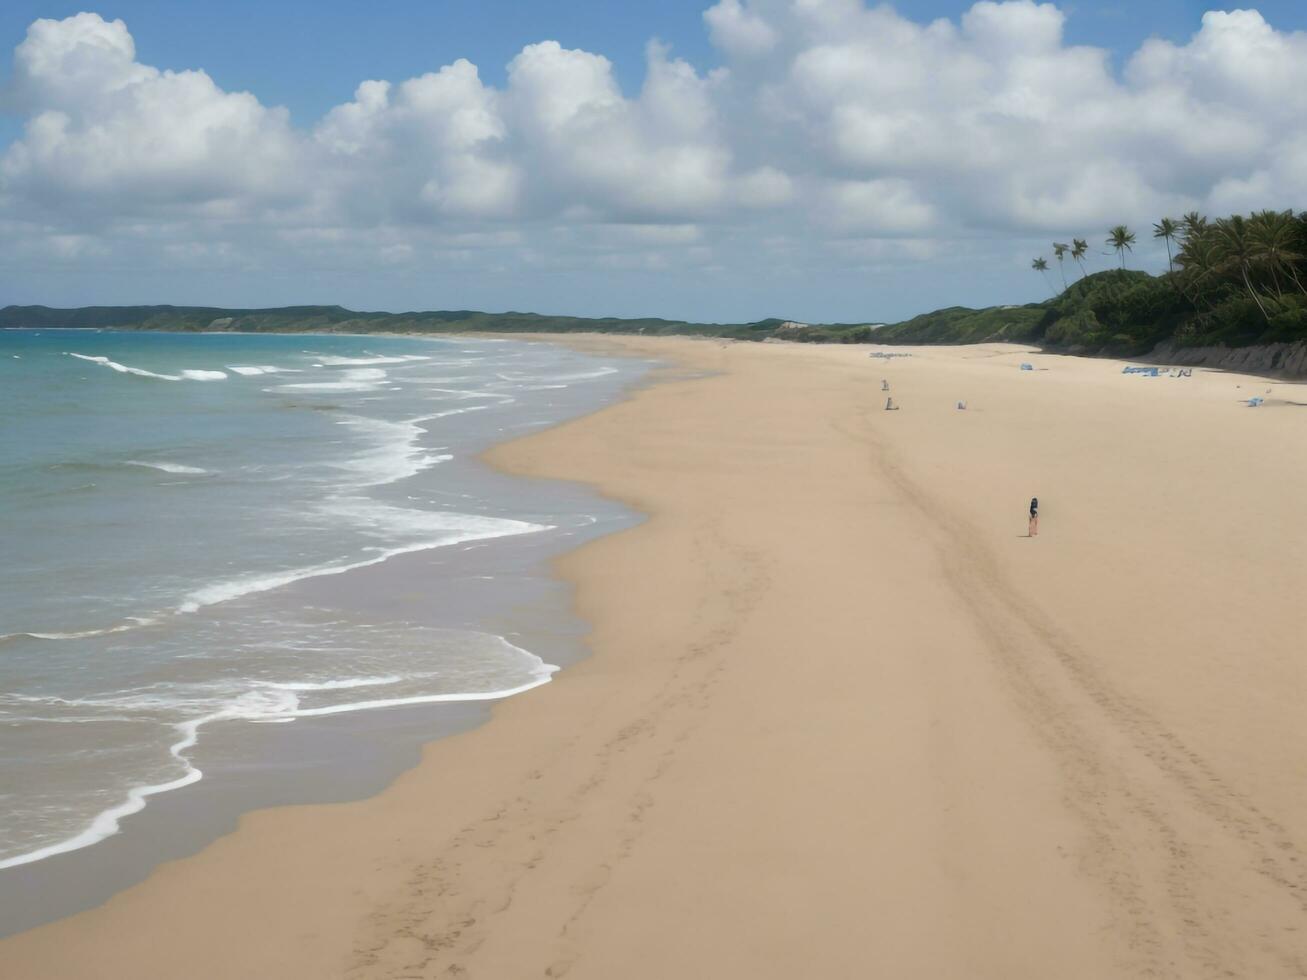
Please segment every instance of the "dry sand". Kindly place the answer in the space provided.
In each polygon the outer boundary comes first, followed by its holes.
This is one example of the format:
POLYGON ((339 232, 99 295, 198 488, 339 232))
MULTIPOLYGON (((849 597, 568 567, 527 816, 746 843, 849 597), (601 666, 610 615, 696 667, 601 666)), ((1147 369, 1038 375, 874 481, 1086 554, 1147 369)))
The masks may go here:
POLYGON ((378 797, 354 804, 259 811, 196 857, 168 865, 103 907, 0 943, 0 976, 18 978, 526 978, 923 978, 1292 977, 1307 972, 1307 589, 1307 409, 1304 388, 1200 371, 1186 379, 1123 377, 1119 363, 1027 354, 1014 347, 923 349, 889 363, 868 358, 866 349, 609 339, 577 342, 659 356, 711 376, 668 376, 615 407, 495 451, 493 461, 514 471, 584 480, 652 515, 641 527, 591 544, 559 562, 593 628, 594 656, 545 687, 500 705, 487 727, 429 745, 422 764, 378 797), (1025 505, 1042 499, 1041 535, 1026 539, 1025 505), (884 413, 883 376, 902 411, 884 413), (1253 392, 1268 400, 1255 410, 1238 403, 1253 392))

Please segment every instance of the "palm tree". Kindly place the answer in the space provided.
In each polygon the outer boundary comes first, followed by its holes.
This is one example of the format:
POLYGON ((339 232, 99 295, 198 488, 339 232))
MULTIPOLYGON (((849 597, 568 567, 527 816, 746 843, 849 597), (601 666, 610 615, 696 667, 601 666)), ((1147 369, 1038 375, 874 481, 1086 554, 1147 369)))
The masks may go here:
POLYGON ((1119 225, 1110 229, 1107 244, 1111 245, 1119 255, 1122 269, 1125 269, 1125 251, 1132 251, 1132 246, 1137 237, 1124 225, 1119 225))
POLYGON ((1053 249, 1055 257, 1059 264, 1059 271, 1063 282, 1064 290, 1068 289, 1064 267, 1064 260, 1066 255, 1070 249, 1068 245, 1060 243, 1053 243, 1053 249))
POLYGON ((1050 293, 1055 294, 1056 290, 1047 276, 1048 264, 1045 258, 1040 257, 1032 261, 1032 269, 1039 272, 1044 276, 1046 283, 1049 287, 1050 293))
POLYGON ((1286 273, 1302 291, 1306 292, 1294 266, 1303 261, 1304 256, 1299 249, 1297 222, 1292 210, 1281 212, 1265 210, 1251 215, 1248 226, 1254 261, 1270 270, 1277 294, 1282 298, 1283 293, 1280 287, 1280 272, 1286 273))
POLYGON ((1184 231, 1185 240, 1201 237, 1208 228, 1208 219, 1196 211, 1191 211, 1184 216, 1182 220, 1184 231))
POLYGON ((1161 221, 1154 225, 1154 238, 1161 238, 1165 240, 1168 253, 1168 268, 1170 272, 1174 272, 1174 263, 1172 253, 1172 242, 1177 237, 1180 227, 1177 223, 1168 217, 1164 217, 1161 221))
POLYGON ((1072 258, 1078 263, 1081 269, 1083 278, 1087 273, 1083 261, 1088 249, 1087 241, 1083 239, 1073 238, 1071 253, 1072 258))
POLYGON ((1191 301, 1197 306, 1210 279, 1215 275, 1216 261, 1212 239, 1208 232, 1208 219, 1195 210, 1185 214, 1181 220, 1183 232, 1180 241, 1181 249, 1175 257, 1185 274, 1181 281, 1187 280, 1194 290, 1191 301))
MULTIPOLYGON (((1219 264, 1219 258, 1212 234, 1201 233, 1186 235, 1182 247, 1175 258, 1182 271, 1179 281, 1183 287, 1187 286, 1192 288, 1193 294, 1190 298, 1197 308, 1212 280, 1216 277, 1219 264)), ((1187 288, 1184 295, 1189 296, 1187 288)), ((1208 305, 1212 304, 1209 298, 1208 305)))
POLYGON ((1249 271, 1258 259, 1258 251, 1252 240, 1248 223, 1240 214, 1229 218, 1217 219, 1212 228, 1212 241, 1215 257, 1221 267, 1237 271, 1241 277, 1245 286, 1268 322, 1270 317, 1252 280, 1249 271))

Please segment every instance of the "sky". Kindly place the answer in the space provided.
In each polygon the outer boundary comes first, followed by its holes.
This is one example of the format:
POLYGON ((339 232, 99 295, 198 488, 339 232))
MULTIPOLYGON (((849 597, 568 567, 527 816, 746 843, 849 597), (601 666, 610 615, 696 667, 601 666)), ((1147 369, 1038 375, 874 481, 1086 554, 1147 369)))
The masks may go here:
POLYGON ((1129 264, 1157 272, 1168 258, 1150 231, 1157 218, 1196 209, 1212 214, 1307 205, 1307 3, 1264 0, 1242 10, 1187 0, 964 3, 957 0, 662 0, 658 4, 562 0, 391 0, 378 4, 317 0, 126 0, 96 4, 5 0, 0 18, 0 302, 61 306, 159 302, 231 306, 337 303, 357 309, 483 309, 741 322, 773 315, 812 322, 884 322, 938 307, 1040 300, 1081 270, 1053 262, 1052 241, 1090 240, 1090 271, 1116 263, 1103 241, 1107 227, 1125 221, 1139 236, 1129 264), (1030 270, 1036 256, 1051 260, 1048 278, 1030 270))

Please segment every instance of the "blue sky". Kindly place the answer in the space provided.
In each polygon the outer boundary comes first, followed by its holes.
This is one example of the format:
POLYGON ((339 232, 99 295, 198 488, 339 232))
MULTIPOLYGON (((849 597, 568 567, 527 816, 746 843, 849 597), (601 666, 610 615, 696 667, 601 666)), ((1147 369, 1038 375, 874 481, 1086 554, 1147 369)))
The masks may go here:
MULTIPOLYGON (((1213 4, 1182 0, 1002 4, 1004 41, 963 19, 973 4, 948 0, 897 3, 895 21, 875 20, 858 0, 822 0, 848 22, 814 29, 775 0, 725 0, 737 13, 704 23, 710 0, 664 0, 658 4, 484 0, 358 2, 115 0, 69 3, 8 0, 0 9, 0 41, 11 51, 38 17, 60 21, 88 9, 105 25, 73 43, 72 20, 40 41, 63 53, 20 77, 7 57, 8 109, 0 126, 0 224, 32 248, 0 252, 0 302, 204 302, 224 305, 336 301, 373 308, 432 306, 740 319, 776 314, 814 320, 885 320, 945 303, 1025 302, 1046 289, 1027 267, 1053 237, 1090 236, 1108 219, 1146 222, 1175 207, 1297 206, 1297 110, 1270 104, 1255 75, 1281 56, 1287 89, 1302 55, 1307 3, 1259 0, 1260 22, 1224 20, 1191 42, 1213 4), (169 79, 144 76, 135 92, 157 91, 157 119, 126 100, 112 73, 66 90, 57 76, 97 44, 143 69, 204 70, 214 87, 203 95, 221 116, 247 91, 258 104, 216 131, 240 153, 196 155, 212 136, 169 119, 169 79), (1248 151, 1231 155, 1215 134, 1209 151, 1164 118, 1142 134, 1126 117, 1182 87, 1189 127, 1225 127, 1248 151), (440 110, 404 103, 401 84, 464 58, 478 66, 479 79, 444 85, 440 110), (991 91, 943 90, 933 81, 948 64, 985 62, 991 91), (23 137, 23 125, 52 110, 72 121, 56 147, 23 137), (961 120, 1015 115, 1020 123, 976 128, 948 162, 940 149, 961 120), (873 78, 856 66, 889 63, 919 43, 922 78, 906 91, 904 64, 873 78), (384 104, 341 110, 366 78, 391 82, 384 104), (1103 95, 1103 134, 1086 133, 1078 119, 1097 92, 1103 95), (561 47, 536 50, 536 74, 507 69, 526 47, 549 39, 561 47), (1150 38, 1171 42, 1127 79, 1125 67, 1150 38), (555 121, 548 106, 579 91, 577 118, 555 121), (953 20, 955 37, 940 46, 925 29, 936 17, 953 20), (1106 50, 1106 74, 1075 56, 1077 44, 1106 50), (1061 38, 1017 50, 1053 18, 1061 38), (913 42, 886 48, 887 23, 911 32, 913 42), (663 89, 640 95, 649 72, 660 72, 663 89), (671 48, 650 62, 647 44, 656 37, 671 48), (462 132, 471 106, 484 130, 462 132), (1265 34, 1277 48, 1269 61, 1258 51, 1265 34), (766 54, 749 49, 753 36, 767 37, 766 54), (122 147, 105 146, 107 124, 122 147)), ((1143 240, 1135 263, 1157 269, 1160 253, 1143 240)))

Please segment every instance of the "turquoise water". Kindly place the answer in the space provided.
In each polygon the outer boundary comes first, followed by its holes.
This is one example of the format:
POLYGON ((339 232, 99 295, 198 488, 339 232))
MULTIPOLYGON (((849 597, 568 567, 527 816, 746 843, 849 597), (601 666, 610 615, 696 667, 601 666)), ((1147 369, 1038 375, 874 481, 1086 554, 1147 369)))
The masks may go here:
POLYGON ((423 701, 498 697, 545 682, 554 668, 492 631, 413 618, 378 620, 289 596, 303 583, 377 569, 396 556, 506 538, 525 540, 594 522, 594 514, 555 511, 529 494, 489 493, 468 458, 488 444, 586 410, 612 398, 640 367, 529 343, 339 336, 179 335, 47 330, 0 332, 0 742, 0 868, 84 846, 109 834, 157 792, 180 788, 202 777, 187 755, 214 722, 285 723, 301 717, 423 701))

